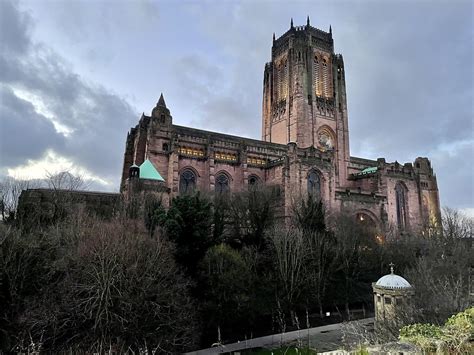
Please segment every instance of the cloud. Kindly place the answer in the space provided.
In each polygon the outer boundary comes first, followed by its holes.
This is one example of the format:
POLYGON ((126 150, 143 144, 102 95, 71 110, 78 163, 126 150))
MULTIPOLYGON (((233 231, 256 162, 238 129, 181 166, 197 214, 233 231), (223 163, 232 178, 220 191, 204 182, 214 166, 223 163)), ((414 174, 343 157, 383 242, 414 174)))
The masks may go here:
POLYGON ((47 148, 53 148, 59 150, 63 149, 65 145, 65 140, 63 136, 58 133, 51 122, 35 110, 33 104, 15 95, 12 89, 2 83, 0 86, 0 115, 1 119, 0 142, 0 165, 4 168, 14 166, 23 162, 28 159, 37 159, 47 148))
POLYGON ((73 71, 67 61, 42 42, 33 42, 30 37, 30 30, 33 26, 32 17, 20 9, 17 4, 7 1, 0 1, 2 17, 10 18, 10 25, 16 29, 3 34, 2 42, 6 50, 0 54, 1 109, 2 169, 19 172, 22 167, 27 170, 27 162, 42 156, 48 157, 42 164, 53 164, 54 159, 66 159, 68 163, 79 166, 96 180, 118 183, 121 165, 121 153, 124 149, 124 139, 131 123, 135 121, 137 116, 134 109, 121 97, 110 90, 98 84, 89 82, 73 71), (47 152, 61 152, 61 156, 53 154, 47 152))
POLYGON ((0 14, 0 43, 2 51, 7 53, 9 55, 20 55, 26 52, 29 48, 31 43, 30 38, 31 18, 29 14, 25 12, 19 12, 13 1, 2 1, 0 4, 1 13, 0 14))
POLYGON ((74 175, 75 176, 83 178, 85 182, 92 182, 96 184, 102 185, 102 188, 106 188, 112 183, 96 175, 66 158, 58 154, 52 150, 48 149, 40 159, 36 160, 28 159, 25 164, 16 166, 16 167, 7 169, 7 175, 13 178, 23 180, 40 180, 59 173, 66 171, 74 175))

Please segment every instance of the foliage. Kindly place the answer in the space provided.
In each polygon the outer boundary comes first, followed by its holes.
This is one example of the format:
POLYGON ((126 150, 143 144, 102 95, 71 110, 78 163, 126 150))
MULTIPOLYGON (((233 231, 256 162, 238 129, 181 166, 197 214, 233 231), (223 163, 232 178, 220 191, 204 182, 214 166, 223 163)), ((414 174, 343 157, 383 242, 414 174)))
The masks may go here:
POLYGON ((405 276, 417 289, 412 304, 412 314, 419 322, 441 324, 448 317, 467 308, 470 304, 469 288, 470 284, 469 272, 474 258, 474 250, 469 247, 465 239, 441 235, 431 237, 423 251, 415 260, 412 266, 406 269, 405 276))
POLYGON ((242 246, 256 246, 261 252, 265 247, 265 233, 273 227, 276 217, 276 210, 277 196, 275 190, 271 188, 260 187, 262 188, 253 188, 248 191, 235 194, 230 197, 227 205, 229 209, 228 218, 228 229, 227 234, 229 242, 237 247, 242 246))
POLYGON ((333 215, 331 219, 331 229, 334 234, 335 243, 334 248, 336 261, 334 262, 333 277, 338 280, 337 284, 341 286, 339 292, 342 297, 348 319, 350 317, 350 312, 349 305, 356 300, 364 299, 364 295, 370 294, 370 279, 374 280, 376 276, 372 270, 376 264, 379 250, 373 235, 364 225, 360 223, 352 216, 347 214, 342 213, 333 215))
POLYGON ((438 326, 431 324, 421 324, 419 323, 405 326, 400 331, 400 339, 414 344, 419 346, 426 351, 435 351, 439 349, 453 353, 467 353, 473 350, 472 345, 474 338, 474 308, 470 308, 466 310, 450 317, 446 322, 444 326, 438 326))
POLYGON ((198 193, 195 194, 179 196, 173 199, 171 206, 166 214, 162 214, 160 218, 161 223, 168 238, 176 244, 175 256, 178 263, 184 267, 188 274, 195 274, 197 269, 198 264, 210 247, 216 244, 212 232, 211 216, 212 206, 211 202, 198 193))
POLYGON ((318 199, 309 194, 306 198, 302 197, 297 200, 293 207, 292 224, 302 229, 305 233, 322 232, 326 231, 325 210, 322 201, 318 199))
POLYGON ((355 350, 354 354, 357 355, 369 355, 369 351, 366 347, 361 345, 362 346, 360 346, 355 350))
POLYGON ((223 331, 223 337, 237 331, 242 326, 252 317, 252 310, 250 306, 252 293, 252 286, 253 278, 250 267, 245 261, 240 252, 224 244, 220 244, 209 249, 204 258, 200 264, 200 273, 203 296, 201 309, 205 315, 205 325, 210 333, 220 327, 223 331), (234 315, 229 318, 229 314, 234 315))
MULTIPOLYGON (((165 209, 157 195, 142 195, 127 201, 122 214, 112 221, 99 221, 79 211, 72 215, 61 215, 59 193, 54 218, 47 221, 31 218, 31 228, 22 228, 14 223, 0 223, 0 305, 0 347, 9 350, 16 346, 43 351, 73 350, 82 351, 122 351, 148 348, 161 352, 180 352, 199 340, 204 348, 218 340, 226 342, 305 326, 298 319, 306 319, 306 327, 324 323, 324 312, 337 310, 342 318, 350 318, 354 307, 372 308, 371 283, 388 271, 388 263, 395 262, 397 272, 405 277, 417 289, 412 304, 406 312, 412 322, 435 324, 404 329, 406 337, 417 332, 424 334, 420 341, 428 341, 428 330, 434 331, 447 317, 469 306, 469 270, 474 259, 472 248, 467 247, 472 230, 472 220, 446 209, 442 221, 443 233, 430 233, 430 237, 407 236, 382 242, 374 238, 374 231, 359 223, 352 214, 327 213, 321 201, 310 196, 296 200, 290 216, 282 217, 281 200, 277 189, 254 187, 247 191, 206 197, 198 193, 174 198, 169 209, 165 209), (346 309, 344 316, 339 312, 340 306, 346 309)), ((467 331, 472 331, 472 310, 465 315, 452 317, 441 329, 440 340, 449 351, 464 349, 467 331)), ((49 183, 53 189, 74 189, 80 181, 63 174, 52 178, 49 183)), ((15 218, 15 206, 6 208, 4 197, 3 219, 15 218)), ((22 190, 16 187, 9 194, 14 197, 22 190)))
POLYGON ((16 344, 19 352, 31 342, 38 343, 45 352, 71 349, 100 352, 111 347, 120 352, 129 347, 133 349, 147 347, 165 352, 175 352, 193 344, 196 337, 193 304, 188 295, 189 283, 174 266, 172 246, 165 241, 149 238, 143 228, 126 220, 110 222, 102 222, 86 219, 58 225, 44 232, 41 236, 32 234, 25 235, 9 234, 2 244, 1 262, 2 278, 8 280, 7 294, 11 300, 8 322, 10 335, 3 345, 7 349, 16 344))

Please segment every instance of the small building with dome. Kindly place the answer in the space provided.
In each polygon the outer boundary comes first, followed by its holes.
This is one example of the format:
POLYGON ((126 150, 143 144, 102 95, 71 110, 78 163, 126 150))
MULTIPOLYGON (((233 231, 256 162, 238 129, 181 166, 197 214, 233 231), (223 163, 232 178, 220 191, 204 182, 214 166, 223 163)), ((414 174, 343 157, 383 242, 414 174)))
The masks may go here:
POLYGON ((410 283, 404 278, 398 275, 394 274, 393 264, 390 264, 391 273, 382 277, 376 282, 372 284, 374 297, 375 317, 375 328, 376 330, 381 323, 390 323, 396 325, 400 322, 400 318, 398 316, 402 310, 404 305, 409 303, 414 294, 414 289, 410 283))

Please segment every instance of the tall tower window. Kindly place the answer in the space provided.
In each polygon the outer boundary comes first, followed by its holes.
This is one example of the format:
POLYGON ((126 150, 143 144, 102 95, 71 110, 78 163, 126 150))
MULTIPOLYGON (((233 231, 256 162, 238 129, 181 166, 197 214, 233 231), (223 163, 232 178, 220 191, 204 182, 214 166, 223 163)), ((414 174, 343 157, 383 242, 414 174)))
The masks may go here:
POLYGON ((329 87, 328 76, 328 68, 327 63, 325 59, 323 59, 323 92, 325 97, 329 97, 329 87))
POLYGON ((180 176, 179 191, 182 194, 190 194, 194 192, 196 187, 196 177, 195 173, 191 170, 187 169, 182 172, 180 176))
POLYGON ((307 182, 307 186, 308 194, 316 198, 320 198, 321 194, 321 183, 319 174, 314 171, 311 171, 308 175, 307 182))
POLYGON ((403 184, 399 182, 396 186, 395 189, 396 199, 397 221, 398 227, 400 230, 404 230, 406 228, 407 224, 407 208, 406 201, 407 203, 406 195, 407 191, 403 184))
POLYGON ((229 179, 226 174, 222 173, 221 173, 217 175, 215 181, 215 192, 218 193, 223 193, 228 192, 230 191, 229 180, 229 179))
POLYGON ((317 96, 321 96, 321 92, 319 76, 320 72, 320 65, 319 60, 317 56, 316 55, 313 61, 313 83, 316 97, 317 96))
POLYGON ((277 91, 277 97, 278 101, 280 101, 286 99, 287 95, 288 70, 288 65, 286 60, 283 62, 279 62, 281 63, 277 65, 276 75, 277 91))

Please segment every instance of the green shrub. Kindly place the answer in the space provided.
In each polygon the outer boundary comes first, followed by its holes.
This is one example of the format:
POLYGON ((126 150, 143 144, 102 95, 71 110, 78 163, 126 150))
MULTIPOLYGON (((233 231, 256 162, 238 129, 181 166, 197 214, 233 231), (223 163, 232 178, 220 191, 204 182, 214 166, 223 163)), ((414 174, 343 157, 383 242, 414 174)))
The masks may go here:
POLYGON ((450 317, 442 327, 430 324, 414 324, 403 327, 400 331, 400 340, 409 342, 421 347, 424 351, 435 351, 438 349, 452 353, 468 353, 473 347, 472 342, 474 339, 474 307, 473 307, 450 317))

